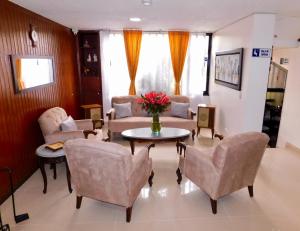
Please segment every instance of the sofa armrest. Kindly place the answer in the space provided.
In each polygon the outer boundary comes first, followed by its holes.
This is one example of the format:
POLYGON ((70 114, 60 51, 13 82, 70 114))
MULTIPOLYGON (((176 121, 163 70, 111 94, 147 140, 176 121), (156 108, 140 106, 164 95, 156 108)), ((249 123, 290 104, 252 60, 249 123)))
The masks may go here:
POLYGON ((109 120, 114 120, 115 118, 115 110, 116 109, 112 108, 106 113, 106 117, 107 115, 109 120))
POLYGON ((78 128, 78 130, 93 130, 93 123, 92 119, 84 119, 80 120, 75 120, 75 122, 78 128))
POLYGON ((77 130, 79 131, 58 131, 46 136, 45 137, 45 142, 49 144, 51 143, 60 142, 58 141, 63 141, 63 142, 70 139, 83 138, 85 138, 84 134, 82 130, 77 130))
POLYGON ((193 120, 195 115, 197 114, 191 110, 193 109, 189 108, 188 111, 188 119, 189 119, 193 120))

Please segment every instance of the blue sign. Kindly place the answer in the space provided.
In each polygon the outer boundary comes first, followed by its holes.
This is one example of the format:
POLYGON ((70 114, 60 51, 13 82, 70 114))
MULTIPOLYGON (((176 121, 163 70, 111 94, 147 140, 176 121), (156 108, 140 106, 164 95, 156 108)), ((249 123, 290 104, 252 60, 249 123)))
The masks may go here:
POLYGON ((271 57, 271 49, 267 48, 253 48, 252 53, 252 57, 262 57, 267 58, 271 57))

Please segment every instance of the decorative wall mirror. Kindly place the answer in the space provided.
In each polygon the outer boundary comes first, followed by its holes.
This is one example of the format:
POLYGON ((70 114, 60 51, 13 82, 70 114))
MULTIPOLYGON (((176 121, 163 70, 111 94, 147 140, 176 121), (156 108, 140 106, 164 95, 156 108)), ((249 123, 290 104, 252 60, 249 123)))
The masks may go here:
POLYGON ((53 83, 54 81, 54 68, 53 57, 49 56, 27 56, 11 55, 11 61, 13 72, 15 92, 17 93, 25 90, 34 88, 40 86, 53 83))

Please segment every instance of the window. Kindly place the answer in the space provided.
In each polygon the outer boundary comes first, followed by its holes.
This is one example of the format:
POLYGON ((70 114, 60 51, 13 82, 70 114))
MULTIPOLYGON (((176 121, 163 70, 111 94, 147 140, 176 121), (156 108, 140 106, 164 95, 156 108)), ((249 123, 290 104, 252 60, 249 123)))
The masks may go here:
MULTIPOLYGON (((139 61, 135 83, 137 95, 153 90, 166 92, 168 94, 173 94, 175 82, 172 66, 169 44, 168 32, 143 32, 139 61)), ((128 71, 123 35, 122 31, 118 32, 101 31, 100 34, 101 45, 100 43, 101 53, 102 76, 103 92, 103 103, 104 111, 107 111, 110 107, 111 96, 127 95, 129 90, 130 82, 128 71)), ((206 91, 208 55, 208 48, 209 38, 205 34, 197 33, 191 33, 183 72, 181 80, 181 93, 192 98, 191 107, 195 110, 198 103, 202 102, 203 92, 206 91)))

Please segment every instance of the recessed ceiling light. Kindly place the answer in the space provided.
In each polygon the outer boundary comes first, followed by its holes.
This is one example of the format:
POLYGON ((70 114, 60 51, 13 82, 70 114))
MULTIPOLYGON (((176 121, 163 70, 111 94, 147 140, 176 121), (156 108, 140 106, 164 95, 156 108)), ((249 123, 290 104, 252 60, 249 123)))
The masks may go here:
POLYGON ((152 0, 142 0, 143 5, 148 6, 152 5, 152 0))
POLYGON ((135 22, 140 22, 141 20, 141 18, 137 17, 133 17, 129 18, 130 21, 135 22))

